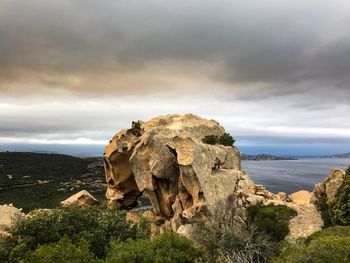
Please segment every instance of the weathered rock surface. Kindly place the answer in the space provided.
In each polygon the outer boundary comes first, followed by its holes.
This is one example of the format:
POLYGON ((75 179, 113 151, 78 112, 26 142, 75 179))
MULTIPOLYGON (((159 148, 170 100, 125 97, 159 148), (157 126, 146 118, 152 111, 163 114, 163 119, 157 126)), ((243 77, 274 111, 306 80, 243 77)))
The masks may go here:
POLYGON ((312 193, 311 200, 312 203, 324 202, 333 201, 337 193, 339 187, 340 187, 344 180, 345 175, 345 171, 340 169, 335 169, 331 171, 331 172, 328 176, 324 181, 324 182, 316 184, 312 193))
POLYGON ((98 205, 100 202, 86 190, 83 190, 71 196, 65 200, 61 202, 62 207, 63 206, 76 205, 80 207, 92 206, 93 205, 98 205))
POLYGON ((294 209, 297 213, 297 215, 289 221, 289 225, 290 233, 287 235, 286 240, 293 242, 299 238, 303 238, 309 236, 314 233, 321 230, 324 224, 322 219, 316 208, 313 204, 306 204, 286 203, 287 206, 294 209))
POLYGON ((215 120, 206 120, 190 114, 186 115, 170 115, 158 117, 146 122, 134 122, 131 129, 123 129, 116 134, 106 148, 104 156, 107 186, 106 196, 109 201, 122 208, 132 208, 137 204, 137 200, 143 192, 149 199, 153 206, 153 213, 159 222, 163 222, 164 228, 170 228, 176 231, 181 225, 190 223, 194 220, 206 214, 218 201, 223 200, 234 194, 240 195, 240 206, 256 202, 264 197, 255 194, 255 183, 241 170, 240 153, 236 147, 204 144, 201 140, 208 135, 221 136, 226 131, 215 120))
POLYGON ((0 205, 0 236, 8 235, 8 231, 7 230, 16 222, 24 218, 24 213, 22 213, 20 209, 17 208, 10 204, 10 205, 4 204, 6 205, 0 205))
POLYGON ((301 191, 298 191, 289 195, 289 199, 293 202, 297 204, 309 204, 310 202, 311 197, 311 193, 309 191, 303 190, 299 190, 301 191))
MULTIPOLYGON (((295 240, 299 237, 305 237, 321 229, 323 222, 314 205, 310 203, 311 194, 306 191, 300 191, 288 197, 286 193, 273 194, 263 186, 254 183, 241 168, 239 151, 236 147, 204 144, 201 140, 208 135, 220 136, 226 132, 215 120, 206 120, 190 114, 184 115, 169 115, 157 117, 146 122, 133 122, 131 129, 123 129, 116 134, 105 149, 104 160, 107 188, 106 196, 110 203, 120 208, 133 209, 137 204, 138 198, 142 195, 146 195, 154 208, 142 214, 151 220, 152 233, 158 233, 167 228, 186 236, 190 236, 192 224, 203 218, 225 200, 231 200, 232 206, 237 207, 235 216, 243 223, 245 219, 245 208, 252 204, 260 203, 267 204, 271 202, 291 207, 297 211, 298 215, 290 221, 290 234, 288 239, 295 240)), ((333 187, 338 184, 337 180, 331 180, 323 187, 328 190, 328 195, 332 195, 333 187)), ((131 221, 137 220, 137 216, 131 213, 127 215, 131 221)))

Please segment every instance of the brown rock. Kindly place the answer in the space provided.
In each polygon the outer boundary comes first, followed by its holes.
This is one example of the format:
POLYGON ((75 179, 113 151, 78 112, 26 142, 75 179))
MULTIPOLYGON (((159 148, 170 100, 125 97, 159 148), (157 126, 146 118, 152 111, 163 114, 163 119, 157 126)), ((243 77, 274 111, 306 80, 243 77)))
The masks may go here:
MULTIPOLYGON (((239 190, 246 196, 253 194, 254 184, 241 169, 240 160, 240 154, 237 148, 229 146, 217 145, 209 145, 202 142, 203 138, 208 135, 221 136, 226 130, 215 121, 207 120, 190 114, 185 115, 168 115, 158 117, 144 123, 140 122, 134 122, 131 129, 123 129, 116 134, 106 148, 104 158, 107 186, 106 196, 109 201, 122 208, 133 208, 137 203, 137 199, 144 193, 149 199, 153 206, 152 213, 156 216, 162 218, 164 222, 162 228, 171 227, 175 232, 180 225, 189 224, 207 214, 210 210, 219 201, 227 198, 239 190)), ((245 202, 241 202, 242 207, 245 202)))
POLYGON ((285 201, 289 201, 289 199, 287 193, 283 192, 278 192, 276 196, 278 200, 285 201))
POLYGON ((328 176, 324 181, 324 182, 316 184, 312 193, 311 201, 312 203, 325 202, 333 201, 337 193, 338 189, 343 182, 345 175, 345 171, 340 169, 335 169, 331 171, 331 172, 328 176))
POLYGON ((4 236, 9 235, 8 231, 11 226, 18 221, 23 219, 25 215, 21 211, 21 210, 15 207, 11 204, 10 205, 4 204, 6 205, 0 205, 0 236, 4 236))
POLYGON ((92 206, 93 205, 98 205, 100 202, 87 191, 85 190, 83 190, 71 196, 65 200, 61 202, 61 204, 62 206, 77 205, 80 207, 92 206))
POLYGON ((311 193, 309 191, 303 190, 299 190, 301 191, 298 191, 289 195, 289 199, 293 202, 297 204, 309 204, 310 202, 311 197, 311 193))
POLYGON ((300 238, 304 238, 309 236, 312 234, 321 230, 324 224, 322 219, 316 208, 313 204, 297 204, 289 202, 290 203, 286 203, 287 206, 294 209, 297 213, 297 215, 289 221, 289 228, 290 232, 285 239, 291 242, 296 242, 300 238))

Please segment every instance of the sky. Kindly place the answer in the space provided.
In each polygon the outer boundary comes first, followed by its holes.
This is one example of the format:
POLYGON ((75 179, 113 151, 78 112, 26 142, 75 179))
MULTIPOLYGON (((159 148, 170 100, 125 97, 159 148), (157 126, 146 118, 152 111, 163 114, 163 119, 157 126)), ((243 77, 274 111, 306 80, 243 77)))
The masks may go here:
POLYGON ((0 0, 0 150, 53 151, 75 154, 103 153, 103 149, 115 132, 124 127, 129 127, 132 120, 147 120, 158 115, 192 113, 205 118, 217 120, 237 140, 236 145, 245 153, 269 153, 283 155, 326 155, 350 151, 350 2, 346 0, 321 1, 309 0, 266 0, 262 1, 208 0, 169 1, 159 0, 138 1, 132 0, 63 0, 57 1, 35 0, 0 0))

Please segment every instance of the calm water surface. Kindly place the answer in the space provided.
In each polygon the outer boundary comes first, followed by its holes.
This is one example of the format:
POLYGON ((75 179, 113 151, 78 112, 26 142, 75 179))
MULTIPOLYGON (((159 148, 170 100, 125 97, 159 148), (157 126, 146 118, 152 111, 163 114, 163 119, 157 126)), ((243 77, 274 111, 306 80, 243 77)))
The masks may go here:
POLYGON ((312 158, 303 158, 298 160, 276 161, 242 161, 242 167, 253 180, 257 183, 262 184, 269 190, 275 193, 281 191, 291 193, 303 189, 311 191, 316 183, 323 181, 325 179, 332 169, 337 168, 346 169, 350 164, 350 159, 312 158))

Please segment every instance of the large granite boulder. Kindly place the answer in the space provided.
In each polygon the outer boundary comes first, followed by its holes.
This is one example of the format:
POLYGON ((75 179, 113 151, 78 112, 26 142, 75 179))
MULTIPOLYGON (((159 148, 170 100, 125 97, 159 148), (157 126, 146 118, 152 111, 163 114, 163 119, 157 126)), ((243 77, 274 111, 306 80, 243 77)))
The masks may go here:
POLYGON ((240 196, 235 200, 239 200, 241 206, 257 201, 254 182, 241 170, 240 154, 236 146, 210 145, 202 142, 203 138, 210 135, 221 136, 226 132, 216 121, 203 119, 191 114, 185 115, 169 115, 157 117, 146 122, 133 122, 131 129, 123 129, 116 134, 105 149, 104 158, 107 186, 106 196, 109 201, 120 208, 134 208, 137 204, 137 199, 143 194, 148 197, 153 206, 152 215, 159 222, 163 222, 164 227, 173 229, 175 231, 182 225, 190 223, 206 214, 220 201, 225 199, 234 194, 240 196))
POLYGON ((4 204, 6 205, 0 205, 0 236, 3 236, 8 235, 8 231, 11 226, 18 221, 23 219, 25 215, 21 211, 21 210, 15 207, 11 204, 10 205, 4 204))
MULTIPOLYGON (((291 231, 288 239, 292 240, 309 235, 321 229, 323 222, 314 205, 310 203, 310 193, 305 191, 289 196, 285 193, 273 194, 263 186, 254 183, 241 168, 239 149, 233 146, 213 145, 203 143, 203 138, 210 135, 221 136, 226 132, 215 120, 208 120, 189 114, 184 115, 169 115, 157 117, 146 122, 133 122, 131 129, 123 129, 116 133, 105 150, 104 161, 107 185, 106 196, 110 203, 120 208, 133 209, 137 204, 138 198, 143 195, 147 196, 152 204, 153 209, 142 214, 152 221, 152 233, 156 233, 165 229, 170 229, 186 236, 190 236, 193 224, 206 217, 224 202, 229 202, 235 209, 235 219, 239 225, 245 222, 246 217, 245 208, 250 205, 258 203, 268 204, 272 202, 278 205, 286 205, 296 210, 298 215, 289 222, 291 231)), ((138 216, 129 212, 127 217, 132 221, 137 220, 138 216)))
POLYGON ((311 200, 312 203, 320 203, 324 202, 326 203, 334 200, 337 193, 339 187, 340 187, 344 180, 345 175, 345 171, 341 169, 335 169, 330 172, 330 173, 326 179, 321 183, 316 184, 312 193, 311 200))

